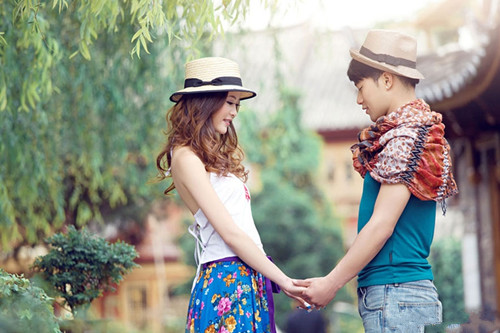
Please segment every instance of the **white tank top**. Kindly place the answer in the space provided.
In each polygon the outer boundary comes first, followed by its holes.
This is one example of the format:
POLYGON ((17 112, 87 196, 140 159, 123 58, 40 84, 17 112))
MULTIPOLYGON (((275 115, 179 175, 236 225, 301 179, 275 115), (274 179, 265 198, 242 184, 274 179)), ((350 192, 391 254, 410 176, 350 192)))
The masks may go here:
MULTIPOLYGON (((210 173, 210 181, 215 191, 233 219, 237 226, 241 228, 255 243, 264 253, 263 246, 252 216, 250 201, 250 194, 245 184, 238 178, 232 174, 225 176, 219 176, 214 173, 210 173)), ((195 259, 198 267, 204 263, 227 257, 237 256, 215 230, 201 209, 199 209, 194 215, 195 220, 189 228, 189 232, 197 239, 197 245, 195 251, 195 259)))

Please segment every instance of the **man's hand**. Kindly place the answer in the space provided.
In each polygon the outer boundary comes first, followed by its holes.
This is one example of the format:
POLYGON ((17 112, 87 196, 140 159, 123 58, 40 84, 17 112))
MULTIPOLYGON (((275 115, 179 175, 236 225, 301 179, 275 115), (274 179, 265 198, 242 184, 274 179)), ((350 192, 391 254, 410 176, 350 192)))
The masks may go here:
POLYGON ((307 287, 307 289, 303 291, 302 295, 303 299, 317 308, 320 309, 324 307, 330 303, 336 295, 337 291, 332 283, 329 282, 327 277, 323 277, 319 278, 312 278, 304 280, 295 280, 293 281, 296 286, 307 287))

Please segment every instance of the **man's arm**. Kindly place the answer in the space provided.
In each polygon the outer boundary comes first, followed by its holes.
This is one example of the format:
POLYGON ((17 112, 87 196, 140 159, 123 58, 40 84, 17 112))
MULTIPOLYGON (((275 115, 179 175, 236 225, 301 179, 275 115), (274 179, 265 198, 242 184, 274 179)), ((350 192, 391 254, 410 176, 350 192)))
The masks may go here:
POLYGON ((411 193, 405 185, 401 184, 382 184, 375 204, 374 211, 370 219, 356 237, 352 245, 346 254, 332 271, 324 277, 295 282, 296 284, 309 287, 304 293, 304 299, 318 307, 324 307, 333 299, 338 291, 342 287, 359 273, 378 253, 392 234, 395 227, 410 197, 411 193))

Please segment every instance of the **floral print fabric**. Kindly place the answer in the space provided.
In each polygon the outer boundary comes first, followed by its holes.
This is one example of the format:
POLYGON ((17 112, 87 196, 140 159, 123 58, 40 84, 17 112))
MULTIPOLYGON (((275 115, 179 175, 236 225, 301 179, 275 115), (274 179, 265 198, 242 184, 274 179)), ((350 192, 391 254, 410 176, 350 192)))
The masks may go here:
POLYGON ((415 100, 401 107, 396 111, 380 118, 371 126, 361 131, 358 135, 359 142, 351 147, 354 168, 364 177, 367 171, 377 182, 391 184, 401 183, 406 184, 412 194, 421 200, 433 200, 444 203, 444 199, 457 193, 458 191, 452 172, 452 166, 450 154, 450 147, 444 136, 444 127, 441 114, 431 111, 430 106, 422 100, 415 100))
POLYGON ((265 332, 275 332, 272 304, 272 292, 268 296, 269 282, 262 274, 257 272, 241 261, 237 258, 229 261, 220 261, 204 264, 202 269, 198 276, 192 292, 188 310, 186 333, 226 333, 265 332))

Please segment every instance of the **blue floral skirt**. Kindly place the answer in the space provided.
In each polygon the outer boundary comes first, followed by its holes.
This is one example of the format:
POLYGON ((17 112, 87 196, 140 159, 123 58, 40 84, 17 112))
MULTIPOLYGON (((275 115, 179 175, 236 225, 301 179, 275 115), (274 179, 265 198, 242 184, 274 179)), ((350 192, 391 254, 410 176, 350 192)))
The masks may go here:
POLYGON ((204 264, 196 280, 195 285, 192 291, 187 315, 186 333, 215 333, 276 332, 274 317, 274 308, 271 281, 244 263, 237 257, 231 257, 204 264))

